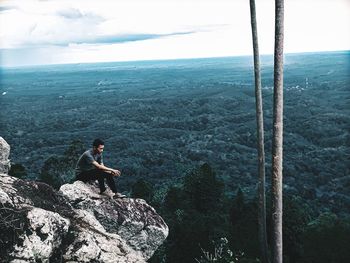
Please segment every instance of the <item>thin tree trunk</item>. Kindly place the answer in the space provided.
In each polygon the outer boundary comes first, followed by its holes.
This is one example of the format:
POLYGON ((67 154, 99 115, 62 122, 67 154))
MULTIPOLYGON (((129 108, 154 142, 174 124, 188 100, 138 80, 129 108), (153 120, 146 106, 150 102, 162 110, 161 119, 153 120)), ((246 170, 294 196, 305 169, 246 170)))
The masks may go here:
POLYGON ((272 161, 272 225, 273 231, 272 235, 273 243, 273 263, 282 263, 283 258, 282 241, 282 171, 283 149, 283 51, 284 29, 284 0, 275 0, 275 39, 274 62, 274 100, 273 123, 273 138, 272 161))
POLYGON ((268 263, 268 253, 266 229, 266 215, 265 180, 265 162, 264 139, 263 110, 262 102, 261 79, 260 62, 258 40, 257 28, 256 15, 255 0, 250 0, 250 4, 251 22, 253 45, 254 57, 254 65, 255 87, 256 111, 257 132, 258 148, 258 171, 259 175, 258 188, 258 213, 259 235, 259 239, 261 254, 261 261, 264 263, 268 263))

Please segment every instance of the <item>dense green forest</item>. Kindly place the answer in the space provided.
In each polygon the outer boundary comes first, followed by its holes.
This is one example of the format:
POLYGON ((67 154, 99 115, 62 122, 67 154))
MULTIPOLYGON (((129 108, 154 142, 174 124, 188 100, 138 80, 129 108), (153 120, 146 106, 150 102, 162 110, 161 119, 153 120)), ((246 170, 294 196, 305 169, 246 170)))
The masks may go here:
MULTIPOLYGON (((12 146, 11 161, 24 166, 28 178, 37 179, 46 162, 53 162, 53 158, 61 158, 73 141, 81 141, 84 149, 89 148, 93 139, 100 137, 106 141, 105 163, 122 170, 123 175, 119 183, 124 191, 129 191, 132 184, 142 177, 156 185, 171 184, 181 179, 185 171, 202 162, 210 163, 225 184, 225 191, 233 196, 238 182, 245 192, 254 194, 256 190, 257 166, 255 104, 251 57, 208 59, 128 63, 108 63, 80 65, 64 65, 2 70, 1 87, 7 94, 0 97, 2 108, 0 122, 0 133, 12 146)), ((286 55, 285 62, 284 192, 298 195, 324 210, 330 209, 336 213, 350 213, 349 140, 349 52, 286 55)), ((267 182, 269 182, 272 128, 272 88, 273 84, 272 57, 262 56, 263 92, 267 165, 267 182)))
MULTIPOLYGON (((145 199, 156 208, 170 227, 170 237, 154 256, 150 262, 209 262, 204 259, 221 250, 222 262, 257 262, 258 254, 256 202, 257 166, 255 104, 251 57, 168 61, 49 66, 31 68, 3 69, 1 73, 1 106, 0 133, 11 145, 12 176, 47 182, 57 188, 73 179, 75 162, 81 153, 98 137, 106 140, 104 159, 107 165, 121 169, 123 175, 117 180, 121 190, 131 196, 145 199)), ((347 248, 349 243, 350 186, 349 163, 350 151, 349 142, 350 112, 349 108, 350 52, 323 53, 287 55, 285 59, 284 174, 284 262, 348 262, 350 257, 347 248)), ((271 160, 273 62, 270 56, 262 56, 262 69, 268 189, 270 180, 271 160)))
MULTIPOLYGON (((194 262, 194 258, 201 262, 259 262, 258 226, 257 217, 257 202, 256 197, 249 199, 238 185, 236 197, 228 197, 223 190, 223 184, 217 177, 209 164, 204 164, 188 172, 181 184, 170 187, 166 192, 164 199, 159 199, 159 192, 155 191, 150 183, 143 180, 138 181, 133 187, 132 196, 146 199, 150 203, 156 207, 170 227, 170 235, 165 243, 156 253, 150 261, 151 263, 162 262, 194 262), (217 260, 210 261, 209 258, 217 260)), ((341 218, 330 212, 320 213, 309 206, 298 196, 285 195, 284 200, 284 223, 283 235, 284 249, 284 262, 328 262, 348 262, 350 258, 348 247, 350 243, 350 218, 341 218)), ((270 208, 268 205, 268 218, 271 218, 270 208)), ((271 224, 268 219, 268 230, 271 224)))

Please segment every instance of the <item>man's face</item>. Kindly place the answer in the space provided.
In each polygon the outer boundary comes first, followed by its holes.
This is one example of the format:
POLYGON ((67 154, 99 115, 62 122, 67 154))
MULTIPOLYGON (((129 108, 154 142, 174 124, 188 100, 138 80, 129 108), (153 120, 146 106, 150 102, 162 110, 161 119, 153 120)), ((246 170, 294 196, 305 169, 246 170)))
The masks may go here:
POLYGON ((95 151, 100 154, 102 154, 102 153, 104 149, 104 145, 99 145, 98 147, 94 147, 95 151))

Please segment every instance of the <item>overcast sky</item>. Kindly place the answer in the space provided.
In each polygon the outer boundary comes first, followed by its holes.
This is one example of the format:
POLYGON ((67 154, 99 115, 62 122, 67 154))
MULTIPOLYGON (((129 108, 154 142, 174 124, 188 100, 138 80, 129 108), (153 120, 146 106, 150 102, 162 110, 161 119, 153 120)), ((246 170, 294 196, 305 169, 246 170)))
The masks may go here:
MULTIPOLYGON (((252 54, 249 0, 83 0, 7 0, 0 0, 0 38, 1 66, 14 66, 44 64, 142 60, 231 56, 252 54)), ((319 51, 350 50, 350 0, 285 0, 285 53, 319 51)), ((261 54, 272 54, 274 41, 274 0, 256 0, 257 8, 259 43, 261 54)))

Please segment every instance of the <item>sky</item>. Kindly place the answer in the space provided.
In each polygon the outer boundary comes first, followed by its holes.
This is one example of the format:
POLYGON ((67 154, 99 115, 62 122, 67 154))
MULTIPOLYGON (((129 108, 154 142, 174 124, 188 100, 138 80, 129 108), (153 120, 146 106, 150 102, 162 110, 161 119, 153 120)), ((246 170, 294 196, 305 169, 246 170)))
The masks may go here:
MULTIPOLYGON (((0 0, 0 66, 5 67, 50 64, 121 61, 214 57, 252 55, 252 47, 249 0, 82 0, 0 0)), ((285 0, 285 53, 350 50, 350 0, 285 0)), ((256 0, 260 54, 273 54, 274 42, 274 0, 256 0)))

